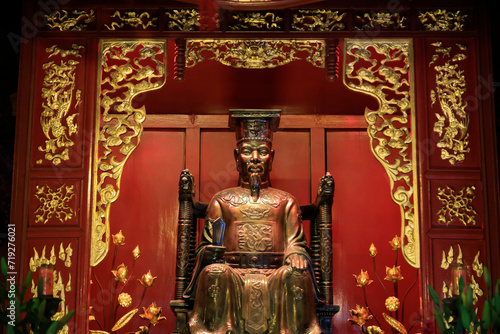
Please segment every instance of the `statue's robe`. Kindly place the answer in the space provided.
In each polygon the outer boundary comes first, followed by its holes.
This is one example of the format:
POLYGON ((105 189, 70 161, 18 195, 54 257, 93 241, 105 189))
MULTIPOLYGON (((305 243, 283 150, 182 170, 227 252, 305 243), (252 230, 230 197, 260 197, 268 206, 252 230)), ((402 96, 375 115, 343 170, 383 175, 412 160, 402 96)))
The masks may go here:
POLYGON ((281 333, 321 333, 316 316, 316 304, 319 300, 319 292, 315 283, 302 222, 300 208, 295 198, 286 192, 268 187, 261 189, 258 197, 252 198, 250 190, 241 186, 219 192, 213 198, 208 207, 201 241, 197 249, 197 257, 192 281, 184 293, 186 298, 195 298, 194 306, 188 322, 190 333, 217 333, 224 334, 229 331, 236 334, 281 333), (213 244, 213 232, 212 223, 221 217, 226 224, 223 245, 225 249, 223 260, 218 263, 207 263, 205 253, 206 247, 213 244), (308 266, 307 270, 292 269, 286 260, 293 254, 297 254, 307 259, 308 266))

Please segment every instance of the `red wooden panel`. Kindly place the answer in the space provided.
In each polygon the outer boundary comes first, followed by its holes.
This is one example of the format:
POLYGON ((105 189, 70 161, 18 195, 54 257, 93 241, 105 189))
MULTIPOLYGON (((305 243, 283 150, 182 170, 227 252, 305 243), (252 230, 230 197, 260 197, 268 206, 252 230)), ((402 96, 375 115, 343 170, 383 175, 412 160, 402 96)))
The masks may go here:
POLYGON ((79 224, 80 216, 80 202, 81 180, 69 179, 60 180, 58 179, 31 179, 30 192, 29 217, 28 226, 43 226, 48 225, 73 226, 79 224))
MULTIPOLYGON (((51 250, 54 249, 55 261, 53 267, 55 275, 54 280, 54 289, 57 284, 65 290, 56 294, 60 298, 65 300, 59 304, 58 312, 64 311, 66 313, 69 311, 77 309, 77 299, 82 297, 79 294, 79 289, 82 279, 80 276, 86 274, 86 271, 78 268, 79 260, 79 243, 77 238, 71 238, 58 237, 54 238, 28 238, 25 245, 27 250, 25 262, 26 274, 30 267, 30 259, 36 260, 35 255, 35 249, 40 262, 43 255, 47 262, 51 259, 51 250)), ((38 267, 33 263, 32 265, 35 270, 32 274, 32 280, 36 288, 40 275, 39 265, 38 267)), ((74 322, 75 316, 72 321, 68 324, 69 329, 68 333, 77 333, 74 322)), ((31 285, 26 295, 32 298, 31 289, 31 285)), ((25 277, 20 280, 24 283, 25 277)))
MULTIPOLYGON (((162 307, 163 313, 169 320, 161 322, 155 329, 164 332, 171 332, 174 328, 173 315, 170 310, 169 302, 174 296, 175 265, 178 201, 178 182, 180 173, 184 168, 184 151, 185 131, 144 131, 140 144, 126 164, 123 172, 119 199, 111 205, 110 215, 111 233, 116 235, 121 229, 125 237, 125 245, 118 247, 114 268, 123 263, 128 267, 131 279, 123 291, 129 293, 133 300, 131 307, 127 309, 119 306, 116 320, 139 303, 144 290, 137 280, 150 269, 152 275, 157 277, 155 285, 147 290, 139 312, 142 315, 142 307, 147 307, 153 302, 162 307), (132 251, 138 244, 142 255, 133 265, 132 251)), ((113 257, 115 246, 111 243, 109 255, 94 269, 97 277, 91 276, 92 282, 90 304, 94 309, 99 321, 104 325, 102 315, 109 316, 109 311, 114 283, 110 286, 113 279, 111 275, 113 257), (98 284, 100 283, 102 287, 102 295, 98 284)), ((136 332, 141 325, 148 325, 147 321, 136 316, 126 328, 136 332)), ((91 329, 100 328, 95 322, 90 322, 91 329)), ((119 283, 115 298, 124 284, 119 283)))
POLYGON ((226 130, 202 130, 201 134, 200 155, 200 175, 199 180, 194 180, 200 183, 200 200, 208 203, 217 191, 238 185, 238 173, 236 169, 235 161, 233 152, 236 147, 235 133, 228 129, 226 130))
MULTIPOLYGON (((392 283, 383 280, 385 276, 385 266, 392 267, 395 263, 395 254, 388 242, 401 233, 401 218, 400 209, 392 200, 388 176, 380 163, 376 160, 371 151, 367 132, 347 131, 327 131, 327 169, 335 178, 335 195, 333 209, 333 297, 334 303, 340 305, 340 311, 334 318, 334 333, 347 333, 353 331, 352 326, 347 320, 350 316, 348 311, 355 308, 357 304, 364 306, 363 290, 356 286, 353 274, 359 275, 361 270, 368 271, 370 278, 375 281, 366 288, 368 303, 386 333, 391 330, 382 317, 382 312, 387 312, 384 305, 386 294, 375 276, 372 260, 368 252, 371 242, 377 247, 379 253, 376 257, 377 271, 390 295, 394 295, 392 283)), ((418 283, 409 293, 406 301, 404 324, 408 326, 416 320, 419 314, 419 288, 418 283)), ((404 294, 414 282, 417 275, 417 270, 409 266, 404 260, 399 249, 398 261, 404 278, 399 284, 399 297, 401 301, 404 294)), ((375 320, 369 324, 376 325, 375 320)))
POLYGON ((83 125, 85 97, 86 61, 86 39, 64 38, 55 39, 40 39, 37 46, 36 83, 34 93, 31 162, 32 166, 51 167, 57 172, 62 167, 78 167, 82 165, 83 136, 83 125))

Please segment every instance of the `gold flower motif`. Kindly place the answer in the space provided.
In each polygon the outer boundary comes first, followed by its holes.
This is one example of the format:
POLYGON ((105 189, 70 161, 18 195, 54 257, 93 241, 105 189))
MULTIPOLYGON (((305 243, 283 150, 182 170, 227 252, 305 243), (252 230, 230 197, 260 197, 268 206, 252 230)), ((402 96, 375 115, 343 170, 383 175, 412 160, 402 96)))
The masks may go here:
POLYGON ((112 234, 113 243, 116 245, 125 245, 125 236, 123 235, 121 229, 117 234, 113 235, 112 234))
POLYGON ((391 281, 395 283, 403 279, 402 275, 401 274, 401 270, 400 266, 394 266, 391 268, 386 266, 386 276, 384 279, 388 281, 391 281))
POLYGON ((386 309, 392 312, 398 310, 400 305, 400 302, 398 298, 394 296, 389 296, 385 301, 385 303, 386 309))
POLYGON ((143 275, 139 280, 140 284, 141 284, 146 287, 150 287, 153 286, 157 277, 155 276, 153 277, 149 269, 148 273, 143 275))
POLYGON ((116 270, 112 270, 112 274, 114 275, 115 279, 115 280, 120 281, 124 283, 127 281, 128 269, 123 263, 119 265, 116 270))
POLYGON ((369 249, 369 253, 371 257, 375 257, 377 254, 377 249, 374 245, 373 243, 372 243, 369 249))
POLYGON ((125 293, 120 293, 118 297, 118 301, 120 305, 120 306, 124 307, 128 307, 130 306, 132 302, 132 298, 129 294, 124 292, 125 293))
POLYGON ((401 241, 400 237, 396 235, 389 243, 394 251, 401 248, 401 241))
POLYGON ((356 309, 353 309, 349 310, 350 316, 351 314, 351 319, 347 319, 353 324, 356 324, 360 326, 360 327, 364 325, 367 321, 369 321, 374 317, 371 315, 369 315, 369 311, 367 307, 361 307, 358 305, 356 305, 356 309))
POLYGON ((380 327, 376 326, 368 326, 366 330, 367 330, 366 333, 369 334, 385 334, 385 333, 380 327))
POLYGON ((161 316, 162 309, 161 307, 157 307, 155 302, 154 302, 147 308, 142 307, 144 308, 143 309, 144 314, 139 315, 143 319, 149 320, 150 323, 155 326, 157 324, 162 320, 166 320, 166 317, 161 316))
POLYGON ((363 287, 371 284, 374 281, 369 279, 369 275, 367 271, 364 271, 362 269, 360 275, 357 275, 353 274, 353 275, 355 278, 356 283, 358 287, 363 287))
POLYGON ((140 256, 140 250, 138 245, 137 245, 132 252, 133 256, 135 260, 139 258, 140 256))

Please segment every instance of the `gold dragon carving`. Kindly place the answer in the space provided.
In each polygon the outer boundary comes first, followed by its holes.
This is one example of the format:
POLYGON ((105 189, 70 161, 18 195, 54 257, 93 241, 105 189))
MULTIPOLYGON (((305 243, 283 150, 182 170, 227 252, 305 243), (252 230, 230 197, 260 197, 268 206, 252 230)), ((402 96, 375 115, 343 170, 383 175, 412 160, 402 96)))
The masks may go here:
POLYGON ((165 12, 168 18, 167 27, 168 30, 189 31, 194 31, 198 29, 200 25, 199 20, 199 11, 195 9, 178 9, 180 10, 173 9, 165 12))
POLYGON ((321 40, 230 40, 202 40, 194 39, 188 41, 186 51, 186 67, 191 68, 203 60, 208 59, 217 61, 224 65, 239 68, 251 68, 255 69, 270 68, 284 65, 297 60, 305 60, 317 67, 321 68, 325 68, 325 43, 321 40))
MULTIPOLYGON (((60 164, 62 161, 69 160, 69 148, 75 144, 72 138, 76 134, 78 129, 74 119, 79 114, 75 111, 81 101, 81 90, 75 88, 75 82, 76 76, 75 71, 79 62, 75 60, 82 57, 78 51, 84 47, 73 43, 72 49, 66 50, 57 47, 56 45, 46 48, 46 52, 49 53, 49 58, 59 56, 60 62, 55 60, 43 64, 45 75, 43 80, 42 97, 44 100, 42 104, 43 110, 40 117, 41 128, 46 138, 45 143, 45 147, 39 146, 37 150, 45 152, 44 158, 56 165, 60 164), (63 58, 70 58, 66 60, 63 58)), ((43 159, 37 159, 36 164, 43 164, 43 159)))
POLYGON ((293 15, 292 29, 296 31, 336 31, 345 30, 346 25, 343 20, 347 13, 345 12, 334 11, 329 9, 304 9, 302 10, 298 10, 293 15))
POLYGON ((433 11, 420 11, 418 17, 419 20, 427 31, 464 31, 464 22, 467 15, 463 14, 460 14, 460 11, 453 12, 442 9, 438 9, 433 11))
POLYGON ((272 30, 283 30, 283 17, 280 16, 272 12, 263 13, 261 12, 241 12, 232 15, 235 22, 228 26, 229 30, 253 30, 257 29, 272 30))
MULTIPOLYGON (((56 265, 58 259, 62 261, 65 267, 70 268, 72 264, 71 259, 73 254, 73 250, 70 243, 64 248, 63 243, 60 243, 58 253, 56 254, 55 244, 53 244, 48 259, 45 255, 47 246, 45 245, 42 250, 40 255, 34 246, 33 249, 34 254, 29 261, 29 269, 34 273, 43 265, 56 265)), ((69 307, 66 303, 66 293, 72 291, 72 282, 71 273, 68 273, 68 278, 65 284, 60 269, 59 271, 54 269, 53 274, 53 297, 62 299, 58 310, 51 318, 54 322, 61 319, 69 312, 69 307)), ((38 292, 37 284, 35 284, 36 279, 32 279, 31 284, 31 293, 33 294, 33 298, 37 298, 38 292)), ((57 334, 66 334, 70 331, 68 325, 65 325, 57 334)))
POLYGON ((120 11, 116 10, 111 16, 111 18, 117 18, 118 22, 114 21, 109 25, 105 24, 105 27, 109 30, 114 30, 124 28, 125 26, 129 26, 134 28, 141 27, 145 29, 149 27, 156 27, 156 23, 152 23, 159 19, 156 17, 151 18, 150 14, 147 12, 138 13, 133 11, 126 11, 122 14, 120 11))
POLYGON ((357 15, 357 19, 362 23, 361 27, 355 27, 355 30, 360 30, 375 29, 379 26, 383 28, 390 28, 394 30, 404 29, 405 27, 403 23, 407 18, 399 13, 377 12, 371 13, 365 13, 362 17, 357 15))
POLYGON ((467 58, 463 51, 467 50, 465 46, 457 43, 453 46, 443 46, 443 42, 436 42, 431 44, 436 49, 429 66, 434 65, 434 69, 436 73, 436 88, 430 91, 431 107, 438 101, 441 108, 442 113, 436 113, 437 120, 434 124, 433 131, 437 133, 441 139, 436 146, 441 149, 441 159, 448 160, 450 164, 454 165, 458 162, 463 162, 466 157, 466 153, 470 152, 468 128, 469 129, 470 116, 465 109, 468 105, 463 96, 467 89, 467 85, 464 72, 459 66, 461 62, 467 58), (452 56, 452 52, 457 46, 459 51, 452 56))
POLYGON ((52 29, 58 29, 61 31, 81 31, 86 29, 88 24, 89 23, 95 20, 95 15, 93 10, 87 11, 74 9, 76 10, 69 11, 65 10, 57 11, 49 15, 45 15, 47 22, 47 26, 52 29))
POLYGON ((121 176, 126 162, 139 143, 142 133, 146 112, 144 106, 136 109, 132 105, 132 100, 139 94, 160 88, 166 81, 166 65, 165 61, 166 41, 142 40, 101 40, 101 60, 100 67, 98 112, 97 119, 101 120, 96 129, 97 133, 95 145, 94 170, 94 209, 92 229, 91 265, 95 266, 106 256, 109 246, 110 230, 109 215, 110 205, 119 197, 121 176))
POLYGON ((367 132, 371 143, 371 149, 375 157, 382 165, 389 176, 392 200, 399 206, 401 211, 402 238, 402 248, 404 257, 411 266, 419 268, 420 264, 418 210, 417 199, 414 195, 417 179, 415 165, 416 154, 415 141, 415 122, 413 108, 413 90, 410 83, 413 82, 412 73, 412 40, 345 40, 345 72, 344 82, 350 89, 376 97, 380 106, 378 110, 365 109, 365 118, 368 124, 367 132))

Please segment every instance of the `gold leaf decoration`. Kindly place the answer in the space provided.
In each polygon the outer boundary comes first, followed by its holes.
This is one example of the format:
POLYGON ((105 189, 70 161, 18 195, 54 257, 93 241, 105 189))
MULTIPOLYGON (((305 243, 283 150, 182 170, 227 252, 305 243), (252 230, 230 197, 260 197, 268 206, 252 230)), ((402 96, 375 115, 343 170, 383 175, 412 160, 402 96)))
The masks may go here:
MULTIPOLYGON (((76 59, 81 57, 79 50, 84 47, 73 43, 71 50, 64 50, 59 48, 55 45, 46 49, 50 57, 60 56, 60 63, 53 61, 43 64, 45 75, 43 80, 42 97, 44 101, 42 104, 43 110, 40 117, 41 128, 46 138, 45 143, 45 147, 39 146, 37 150, 45 152, 45 159, 51 161, 55 166, 65 160, 69 160, 69 147, 74 145, 72 138, 78 129, 74 119, 79 114, 74 111, 81 100, 81 91, 75 87, 75 80, 76 76, 75 71, 79 63, 76 59), (67 60, 64 60, 65 57, 71 57, 67 60)), ((40 159, 35 163, 42 164, 44 160, 40 159)))
POLYGON ((452 46, 443 47, 442 42, 437 42, 430 45, 435 47, 435 54, 428 66, 434 64, 434 69, 436 73, 436 88, 430 91, 431 107, 438 101, 441 108, 441 113, 435 113, 437 120, 434 124, 433 131, 437 133, 441 139, 436 146, 441 149, 441 159, 450 161, 448 162, 453 165, 466 159, 465 153, 470 152, 468 131, 470 119, 470 115, 466 112, 467 102, 462 98, 467 89, 467 84, 465 78, 464 71, 459 68, 460 62, 468 58, 460 51, 463 51, 463 46, 456 44, 459 48, 458 54, 451 55, 452 50, 452 46))
POLYGON ((390 316, 385 313, 383 313, 383 316, 386 321, 388 324, 399 332, 403 334, 407 334, 407 331, 403 324, 401 323, 397 320, 390 316))
POLYGON ((217 61, 224 65, 239 68, 252 68, 256 69, 267 68, 272 68, 290 63, 290 62, 303 59, 320 68, 325 68, 325 45, 324 41, 318 40, 210 40, 206 39, 202 40, 197 40, 193 39, 188 41, 186 51, 186 67, 193 67, 200 62, 207 59, 217 61))
POLYGON ((441 202, 443 206, 438 211, 436 214, 438 218, 439 223, 447 226, 454 221, 457 220, 467 226, 476 224, 475 218, 478 212, 473 208, 472 203, 476 196, 474 186, 464 186, 457 194, 449 185, 444 187, 439 187, 437 197, 441 202))
POLYGON ((228 29, 236 31, 241 30, 247 31, 250 30, 283 30, 283 17, 280 16, 273 12, 239 12, 232 15, 234 23, 229 24, 228 29))
POLYGON ((199 18, 199 14, 198 10, 194 9, 180 9, 178 10, 174 9, 166 12, 168 18, 167 27, 168 30, 185 31, 194 31, 198 29, 200 25, 199 18))
POLYGON ((95 145, 96 156, 94 160, 94 203, 95 211, 93 217, 92 230, 91 265, 95 266, 106 256, 109 246, 110 236, 109 211, 110 205, 119 197, 121 176, 124 166, 128 159, 140 142, 143 129, 142 123, 145 119, 146 112, 144 107, 136 108, 132 107, 132 100, 139 94, 160 88, 165 82, 166 76, 166 65, 165 61, 166 41, 142 40, 102 40, 101 44, 100 83, 99 89, 100 93, 98 114, 96 118, 102 122, 96 125, 97 134, 95 145))
POLYGON ((113 21, 109 26, 105 24, 105 27, 109 30, 114 30, 124 28, 125 26, 134 27, 132 28, 142 27, 143 30, 149 27, 156 27, 156 24, 152 23, 159 19, 155 17, 151 18, 150 14, 147 12, 138 13, 133 11, 126 11, 122 14, 120 11, 116 10, 111 16, 111 18, 117 18, 119 22, 113 21))
POLYGON ((358 21, 361 23, 361 27, 355 27, 355 30, 369 30, 376 29, 380 27, 387 29, 397 30, 405 28, 403 23, 407 18, 399 13, 391 12, 370 12, 365 14, 362 16, 357 16, 358 21))
POLYGON ((64 10, 56 11, 49 15, 45 15, 47 22, 47 26, 52 29, 58 29, 61 31, 81 31, 86 29, 88 24, 89 23, 95 20, 95 15, 93 10, 90 10, 87 14, 87 12, 83 10, 78 10, 77 9, 70 11, 64 10))
POLYGON ((410 83, 415 79, 410 77, 412 72, 412 45, 410 40, 353 40, 347 39, 345 43, 345 83, 350 89, 376 97, 380 104, 379 110, 365 110, 365 118, 368 124, 367 132, 370 138, 372 153, 385 169, 390 181, 391 195, 394 202, 400 206, 402 231, 401 235, 403 255, 408 263, 417 269, 420 265, 419 224, 417 199, 414 195, 418 178, 416 174, 415 120, 413 109, 413 90, 410 83))
POLYGON ((343 20, 347 13, 345 12, 334 11, 329 9, 302 9, 296 11, 293 15, 292 30, 299 31, 336 31, 345 30, 346 26, 343 20))
POLYGON ((68 186, 64 184, 55 190, 51 189, 48 185, 42 186, 37 185, 34 196, 40 201, 41 205, 34 211, 35 217, 35 223, 41 223, 46 224, 53 217, 57 218, 61 222, 67 221, 73 218, 73 209, 69 206, 67 204, 74 195, 73 189, 73 185, 68 186))
POLYGON ((438 9, 433 11, 429 11, 419 12, 418 18, 424 27, 428 31, 463 31, 464 27, 464 22, 467 15, 463 14, 460 14, 460 11, 453 12, 441 9, 438 9))
POLYGON ((112 329, 112 332, 116 331, 120 329, 126 325, 139 310, 140 309, 135 309, 131 311, 130 311, 120 318, 115 324, 112 329))

